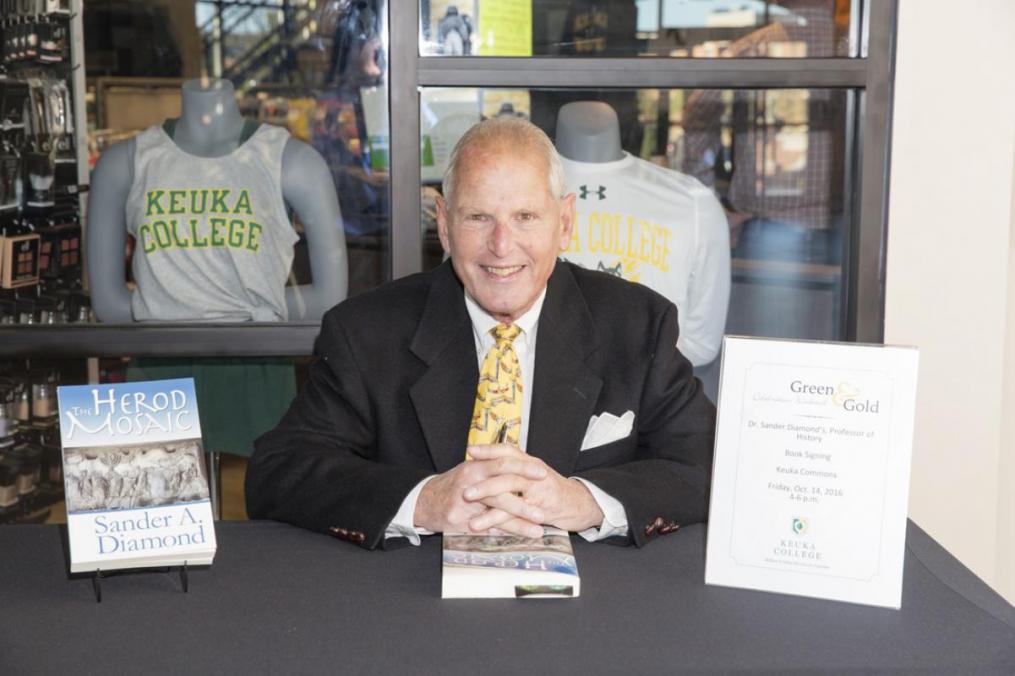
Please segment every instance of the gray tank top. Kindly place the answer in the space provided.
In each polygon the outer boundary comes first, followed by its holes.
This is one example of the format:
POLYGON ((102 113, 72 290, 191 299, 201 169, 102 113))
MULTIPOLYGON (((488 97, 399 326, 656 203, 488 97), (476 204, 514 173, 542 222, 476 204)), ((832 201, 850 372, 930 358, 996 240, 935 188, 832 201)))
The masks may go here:
POLYGON ((126 204, 127 228, 136 241, 132 267, 137 289, 131 296, 134 321, 286 321, 285 287, 298 237, 288 217, 282 196, 281 181, 282 154, 290 133, 278 127, 263 124, 244 142, 227 156, 208 158, 191 155, 180 149, 161 126, 152 126, 137 135, 133 182, 126 204))

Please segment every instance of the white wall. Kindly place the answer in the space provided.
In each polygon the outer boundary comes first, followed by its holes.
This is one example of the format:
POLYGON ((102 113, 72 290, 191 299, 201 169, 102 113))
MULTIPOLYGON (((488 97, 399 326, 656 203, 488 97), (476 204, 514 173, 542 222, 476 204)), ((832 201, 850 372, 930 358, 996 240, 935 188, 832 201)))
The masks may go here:
POLYGON ((1004 387, 1002 402, 1002 425, 1000 462, 998 475, 999 481, 999 506, 997 566, 995 587, 1015 604, 1015 176, 1013 176, 1011 212, 1011 225, 1008 256, 1008 290, 1005 363, 1003 367, 1004 387))
POLYGON ((974 3, 957 3, 952 0, 900 0, 896 69, 887 259, 885 342, 918 345, 921 353, 910 506, 910 517, 987 582, 1015 601, 1015 518, 1009 493, 1015 489, 1015 364, 1015 277, 1012 229, 1015 144, 1015 3, 1010 0, 978 0, 974 3))

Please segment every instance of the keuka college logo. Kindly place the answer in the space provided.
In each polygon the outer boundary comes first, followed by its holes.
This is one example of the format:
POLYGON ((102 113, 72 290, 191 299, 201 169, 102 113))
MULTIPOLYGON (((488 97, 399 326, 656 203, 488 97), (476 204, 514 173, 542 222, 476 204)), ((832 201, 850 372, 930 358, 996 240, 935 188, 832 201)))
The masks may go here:
POLYGON ((581 185, 579 189, 579 198, 583 200, 587 200, 590 193, 597 195, 600 201, 606 199, 606 186, 597 186, 595 190, 590 190, 587 185, 581 185))
POLYGON ((828 567, 821 563, 823 559, 823 553, 818 550, 816 543, 811 542, 809 537, 802 537, 808 534, 809 528, 809 519, 804 517, 793 517, 791 527, 795 537, 778 537, 778 544, 772 548, 772 553, 778 561, 790 561, 801 565, 821 567, 828 567))

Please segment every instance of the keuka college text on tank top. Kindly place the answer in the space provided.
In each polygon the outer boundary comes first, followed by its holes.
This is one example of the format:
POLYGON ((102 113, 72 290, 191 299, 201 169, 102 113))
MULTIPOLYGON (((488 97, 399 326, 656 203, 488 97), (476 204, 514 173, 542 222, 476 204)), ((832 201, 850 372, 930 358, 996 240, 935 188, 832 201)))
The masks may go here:
POLYGON ((132 268, 137 287, 132 299, 133 314, 136 321, 277 321, 286 319, 285 286, 293 257, 293 245, 299 239, 288 218, 281 191, 282 155, 290 134, 284 129, 262 124, 253 135, 227 156, 208 158, 191 155, 180 149, 161 126, 152 127, 139 134, 134 162, 135 176, 127 201, 128 230, 136 239, 132 268))

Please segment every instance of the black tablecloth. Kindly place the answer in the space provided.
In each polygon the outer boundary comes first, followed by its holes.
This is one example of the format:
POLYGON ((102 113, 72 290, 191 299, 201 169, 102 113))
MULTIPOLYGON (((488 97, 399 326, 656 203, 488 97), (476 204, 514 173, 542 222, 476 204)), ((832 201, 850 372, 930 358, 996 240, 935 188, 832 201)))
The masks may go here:
POLYGON ((574 540, 582 582, 581 598, 568 600, 441 600, 439 538, 426 539, 422 547, 369 552, 332 538, 269 522, 218 524, 219 550, 213 567, 190 572, 190 593, 182 594, 178 576, 148 573, 112 577, 103 581, 103 603, 96 604, 89 579, 68 579, 63 528, 52 526, 7 526, 0 530, 0 673, 312 673, 449 674, 672 673, 686 671, 801 673, 858 670, 949 673, 1015 673, 1015 611, 913 524, 909 524, 902 611, 897 611, 704 585, 704 527, 689 527, 638 550, 574 540))

